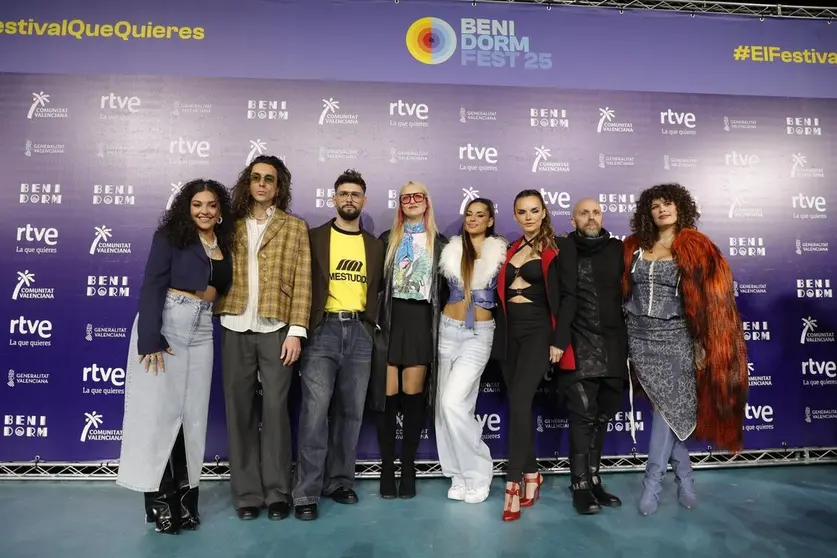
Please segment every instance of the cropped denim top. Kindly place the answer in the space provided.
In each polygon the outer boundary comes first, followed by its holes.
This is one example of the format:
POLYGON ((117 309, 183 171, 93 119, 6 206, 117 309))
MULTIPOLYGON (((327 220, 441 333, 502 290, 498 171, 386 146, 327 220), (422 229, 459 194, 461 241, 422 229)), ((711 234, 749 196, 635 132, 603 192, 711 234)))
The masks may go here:
MULTIPOLYGON (((499 237, 489 237, 483 241, 480 258, 475 261, 471 281, 471 300, 466 313, 466 324, 467 328, 473 328, 475 322, 476 306, 489 310, 495 308, 497 303, 497 295, 496 290, 499 271, 505 260, 507 247, 505 241, 499 237)), ((439 266, 441 272, 447 283, 450 293, 448 303, 457 303, 464 300, 464 285, 461 275, 461 261, 463 249, 461 237, 455 235, 445 247, 440 257, 439 266)))
MULTIPOLYGON (((490 281, 487 287, 482 289, 471 289, 471 300, 466 312, 466 327, 473 328, 475 321, 475 308, 478 306, 485 309, 490 310, 496 307, 496 290, 498 276, 496 274, 490 281)), ((449 303, 456 303, 464 301, 465 297, 464 288, 460 280, 445 277, 450 291, 449 303)))

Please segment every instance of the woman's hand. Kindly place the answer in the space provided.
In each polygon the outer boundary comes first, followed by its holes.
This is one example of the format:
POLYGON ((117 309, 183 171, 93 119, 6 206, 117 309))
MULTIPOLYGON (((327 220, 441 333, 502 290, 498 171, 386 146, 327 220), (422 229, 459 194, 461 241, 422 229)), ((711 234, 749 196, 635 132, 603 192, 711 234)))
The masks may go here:
MULTIPOLYGON (((151 369, 155 376, 160 372, 165 372, 165 368, 162 351, 146 355, 140 355, 139 362, 144 364, 146 373, 151 369)), ((169 348, 164 351, 170 355, 174 355, 173 350, 169 348)))
POLYGON ((695 361, 696 369, 701 370, 705 368, 706 360, 706 353, 704 347, 699 343, 695 343, 694 348, 694 357, 695 361))
POLYGON ((560 360, 563 354, 563 351, 553 346, 550 346, 550 362, 553 364, 557 364, 560 360))

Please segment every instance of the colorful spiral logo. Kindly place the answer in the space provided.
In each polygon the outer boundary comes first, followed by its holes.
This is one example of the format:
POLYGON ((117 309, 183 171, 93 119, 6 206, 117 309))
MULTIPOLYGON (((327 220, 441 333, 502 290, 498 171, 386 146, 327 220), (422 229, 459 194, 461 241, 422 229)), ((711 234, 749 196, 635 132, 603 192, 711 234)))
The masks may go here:
POLYGON ((433 17, 426 17, 416 20, 409 28, 406 35, 406 45, 411 55, 417 60, 425 64, 440 64, 451 58, 456 50, 457 38, 453 28, 448 23, 441 19, 433 17))

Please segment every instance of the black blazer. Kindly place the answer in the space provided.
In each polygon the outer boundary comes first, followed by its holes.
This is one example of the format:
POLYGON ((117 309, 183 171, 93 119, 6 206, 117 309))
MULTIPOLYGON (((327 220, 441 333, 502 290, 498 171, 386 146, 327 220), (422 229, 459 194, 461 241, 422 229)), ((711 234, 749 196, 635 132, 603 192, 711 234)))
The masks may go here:
MULTIPOLYGON (((169 344, 162 334, 162 315, 168 288, 186 291, 206 291, 210 277, 210 261, 200 242, 193 243, 182 249, 177 248, 170 243, 164 233, 158 231, 154 235, 146 264, 143 282, 140 292, 138 326, 138 354, 143 355, 164 351, 169 348, 169 344)), ((224 253, 223 258, 230 258, 229 253, 224 253)), ((225 294, 226 290, 218 294, 225 294)))

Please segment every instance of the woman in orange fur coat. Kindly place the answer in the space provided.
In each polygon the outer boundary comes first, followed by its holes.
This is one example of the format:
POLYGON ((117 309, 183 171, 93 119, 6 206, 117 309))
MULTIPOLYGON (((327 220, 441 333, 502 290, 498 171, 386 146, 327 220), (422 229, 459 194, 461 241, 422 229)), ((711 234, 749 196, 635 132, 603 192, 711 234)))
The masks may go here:
POLYGON ((629 338, 630 361, 640 389, 648 396, 654 408, 650 445, 639 509, 644 516, 656 512, 663 479, 670 461, 674 471, 679 504, 687 508, 695 507, 697 500, 686 441, 691 435, 733 452, 740 449, 748 382, 747 356, 743 330, 734 295, 732 273, 720 250, 703 234, 695 230, 699 214, 692 195, 680 184, 662 184, 641 192, 631 224, 633 234, 624 241, 625 272, 623 277, 624 307, 629 338))

